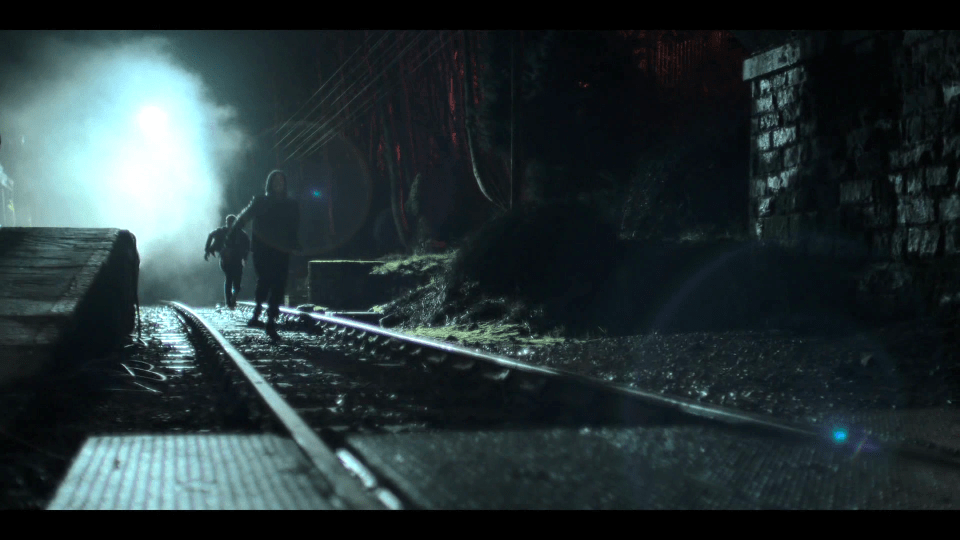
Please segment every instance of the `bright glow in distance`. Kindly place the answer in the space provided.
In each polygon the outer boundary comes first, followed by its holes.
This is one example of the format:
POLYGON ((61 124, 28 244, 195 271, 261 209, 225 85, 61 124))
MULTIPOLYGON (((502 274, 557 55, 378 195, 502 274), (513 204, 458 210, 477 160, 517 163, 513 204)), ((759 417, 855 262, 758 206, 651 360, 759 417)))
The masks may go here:
POLYGON ((833 437, 834 441, 838 443, 842 443, 846 441, 848 435, 846 430, 842 428, 836 428, 833 432, 833 437))
POLYGON ((244 154, 251 145, 249 137, 238 127, 235 111, 213 101, 201 77, 179 66, 162 39, 132 39, 122 43, 93 45, 40 37, 30 59, 0 96, 0 121, 6 130, 24 134, 26 142, 18 156, 18 167, 25 179, 23 198, 32 211, 32 225, 50 227, 105 227, 127 229, 135 235, 141 259, 140 290, 143 303, 165 298, 211 304, 222 299, 222 275, 198 255, 210 231, 222 224, 223 212, 236 212, 240 208, 221 208, 225 184, 243 171, 244 154))
POLYGON ((147 106, 142 109, 138 116, 138 120, 141 128, 148 134, 158 134, 164 132, 168 119, 167 115, 163 110, 156 106, 147 106))

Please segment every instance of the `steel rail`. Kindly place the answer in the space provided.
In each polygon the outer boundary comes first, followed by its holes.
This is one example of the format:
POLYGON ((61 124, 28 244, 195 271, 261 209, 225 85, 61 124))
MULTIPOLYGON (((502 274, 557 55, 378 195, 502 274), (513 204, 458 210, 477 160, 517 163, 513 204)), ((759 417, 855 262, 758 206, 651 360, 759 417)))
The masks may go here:
POLYGON ((327 445, 233 345, 207 321, 187 306, 177 302, 162 302, 181 314, 193 325, 208 335, 242 375, 260 400, 283 426, 307 457, 329 482, 330 495, 335 505, 345 509, 403 509, 403 504, 398 497, 378 483, 375 476, 357 459, 345 449, 334 450, 327 445))
MULTIPOLYGON (((845 440, 836 440, 830 428, 789 423, 772 418, 713 405, 707 405, 683 398, 653 393, 561 370, 532 365, 507 357, 476 350, 453 344, 398 332, 345 318, 281 307, 281 317, 304 323, 308 332, 324 331, 359 345, 368 344, 413 358, 424 368, 433 371, 444 369, 460 373, 477 373, 487 380, 509 385, 514 389, 540 396, 551 394, 568 404, 580 407, 595 406, 623 419, 660 420, 699 423, 720 423, 735 429, 755 431, 800 442, 814 443, 840 450, 859 452, 863 447, 955 467, 960 466, 960 452, 924 441, 920 444, 867 437, 849 437, 845 440)), ((237 302, 244 311, 252 310, 254 304, 250 302, 237 302)))

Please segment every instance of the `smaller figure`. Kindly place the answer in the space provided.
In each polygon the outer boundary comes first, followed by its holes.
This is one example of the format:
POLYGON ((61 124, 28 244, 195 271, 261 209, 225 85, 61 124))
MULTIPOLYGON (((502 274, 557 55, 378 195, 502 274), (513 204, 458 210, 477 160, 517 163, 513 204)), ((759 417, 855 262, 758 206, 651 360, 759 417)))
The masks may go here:
POLYGON ((226 226, 218 228, 209 234, 205 249, 204 260, 208 260, 209 256, 219 252, 220 256, 220 267, 225 275, 224 293, 226 305, 231 309, 235 309, 237 295, 241 290, 241 282, 244 265, 250 249, 250 240, 244 232, 240 231, 233 235, 227 236, 237 219, 235 215, 227 215, 226 220, 226 226))

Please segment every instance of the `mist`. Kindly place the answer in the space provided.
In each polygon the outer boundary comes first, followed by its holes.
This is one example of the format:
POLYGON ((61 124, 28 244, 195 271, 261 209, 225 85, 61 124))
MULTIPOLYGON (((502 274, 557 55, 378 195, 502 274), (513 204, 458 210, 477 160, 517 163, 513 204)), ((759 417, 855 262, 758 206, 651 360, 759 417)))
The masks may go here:
POLYGON ((203 248, 208 232, 222 224, 224 188, 234 179, 245 153, 251 149, 251 138, 241 129, 236 110, 213 99, 200 76, 179 65, 169 50, 169 42, 158 38, 132 38, 92 44, 37 36, 26 60, 13 72, 6 73, 0 100, 0 125, 3 129, 4 147, 13 146, 17 152, 0 153, 6 172, 16 184, 17 225, 52 227, 110 227, 130 230, 136 237, 141 260, 140 287, 141 303, 147 304, 162 299, 175 299, 199 305, 222 301, 222 275, 215 261, 203 261, 203 248))

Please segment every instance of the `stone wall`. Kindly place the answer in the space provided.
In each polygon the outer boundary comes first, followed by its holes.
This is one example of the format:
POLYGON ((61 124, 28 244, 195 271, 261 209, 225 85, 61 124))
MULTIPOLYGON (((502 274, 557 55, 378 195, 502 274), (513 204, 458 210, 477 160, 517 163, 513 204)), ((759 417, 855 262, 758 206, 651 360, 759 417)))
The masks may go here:
POLYGON ((960 152, 960 124, 958 115, 960 32, 915 31, 911 32, 835 32, 812 36, 754 56, 744 63, 744 78, 750 83, 752 95, 750 193, 750 230, 758 239, 786 244, 808 252, 864 262, 860 287, 865 307, 872 312, 894 316, 953 307, 960 288, 956 270, 960 252, 960 199, 957 163, 960 152))

